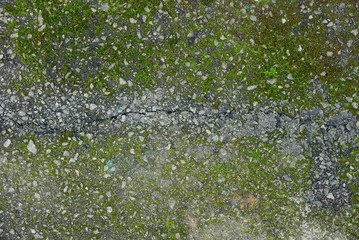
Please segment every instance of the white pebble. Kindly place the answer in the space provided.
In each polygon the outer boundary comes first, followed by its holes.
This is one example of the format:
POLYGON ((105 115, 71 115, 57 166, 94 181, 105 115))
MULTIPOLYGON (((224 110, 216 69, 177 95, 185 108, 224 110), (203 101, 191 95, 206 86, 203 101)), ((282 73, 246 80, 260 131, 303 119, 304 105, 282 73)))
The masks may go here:
POLYGON ((34 236, 35 239, 43 239, 43 235, 42 237, 39 233, 35 233, 34 236))
POLYGON ((35 199, 39 200, 41 198, 39 194, 38 193, 34 193, 36 194, 34 195, 35 199))
POLYGON ((92 104, 91 102, 90 106, 90 110, 93 110, 98 107, 97 106, 96 104, 92 104))
POLYGON ((36 146, 35 145, 32 140, 29 140, 29 142, 27 146, 28 151, 34 154, 38 153, 37 152, 36 146))
POLYGON ((103 11, 107 12, 109 10, 110 6, 106 3, 104 5, 103 3, 100 7, 103 11))
POLYGON ((350 32, 355 36, 358 34, 358 29, 355 29, 350 32))
POLYGON ((40 10, 38 17, 37 16, 38 22, 40 26, 43 25, 43 18, 40 10))
POLYGON ((7 139, 3 145, 5 148, 9 147, 11 143, 11 140, 9 139, 7 139))
POLYGON ((63 153, 64 158, 65 157, 69 157, 70 155, 69 151, 65 150, 63 153))
POLYGON ((41 32, 45 29, 46 25, 47 24, 42 25, 38 30, 40 32, 41 32))
POLYGON ((352 105, 354 109, 358 109, 358 103, 357 102, 353 102, 352 105))
POLYGON ((127 83, 124 79, 120 77, 119 81, 120 85, 125 85, 127 83))
POLYGON ((329 57, 332 57, 333 56, 333 52, 329 51, 325 54, 329 57))
POLYGON ((267 80, 267 83, 271 85, 272 84, 276 83, 277 81, 277 79, 271 79, 267 80))
POLYGON ((110 213, 113 211, 112 207, 107 207, 107 212, 110 213))
POLYGON ((256 89, 257 87, 257 85, 250 85, 252 86, 248 86, 247 89, 248 90, 250 91, 256 89))
POLYGON ((13 39, 14 38, 18 38, 18 33, 14 33, 10 35, 10 38, 13 39))
POLYGON ((256 20, 257 22, 257 17, 253 15, 251 15, 250 18, 250 20, 255 22, 256 20))
POLYGON ((334 200, 335 198, 333 194, 331 193, 330 192, 327 196, 327 198, 334 200))

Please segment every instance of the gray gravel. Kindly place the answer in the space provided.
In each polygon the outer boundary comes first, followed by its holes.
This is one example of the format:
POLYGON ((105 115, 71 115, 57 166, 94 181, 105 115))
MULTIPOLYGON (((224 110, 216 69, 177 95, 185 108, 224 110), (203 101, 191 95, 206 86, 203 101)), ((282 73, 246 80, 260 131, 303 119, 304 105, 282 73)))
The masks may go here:
MULTIPOLYGON (((89 93, 64 88, 60 89, 53 84, 49 83, 28 89, 28 96, 20 95, 9 88, 0 90, 1 145, 8 145, 11 138, 28 133, 43 134, 57 134, 68 131, 84 132, 94 134, 101 134, 124 131, 124 126, 134 126, 138 129, 146 130, 156 126, 180 133, 182 129, 186 128, 193 134, 209 134, 208 138, 214 142, 224 142, 234 138, 240 138, 248 136, 258 136, 261 140, 279 144, 284 152, 295 154, 300 159, 309 154, 314 163, 313 170, 312 189, 308 194, 308 200, 313 206, 337 209, 350 204, 350 197, 351 193, 346 183, 338 178, 339 167, 337 158, 348 155, 354 149, 359 147, 355 142, 359 132, 359 118, 352 116, 349 112, 341 110, 339 105, 334 107, 323 102, 323 108, 318 107, 307 111, 298 111, 293 117, 277 110, 282 103, 275 102, 269 103, 265 106, 254 106, 240 102, 232 102, 220 105, 217 109, 212 109, 210 104, 199 104, 192 100, 185 101, 179 100, 167 94, 165 90, 160 88, 153 92, 146 92, 141 95, 135 94, 133 96, 123 93, 109 97, 97 92, 89 93), (352 146, 347 149, 340 146, 352 146)), ((27 147, 31 153, 36 154, 36 146, 30 141, 27 147)))

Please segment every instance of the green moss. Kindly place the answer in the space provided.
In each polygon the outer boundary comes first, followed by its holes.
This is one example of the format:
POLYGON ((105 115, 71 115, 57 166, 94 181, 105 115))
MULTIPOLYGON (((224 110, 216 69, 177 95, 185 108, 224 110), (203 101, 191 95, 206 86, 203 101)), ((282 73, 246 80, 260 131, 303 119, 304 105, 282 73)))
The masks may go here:
POLYGON ((346 230, 349 234, 350 238, 354 238, 358 237, 359 227, 358 229, 359 223, 359 218, 358 214, 359 210, 359 184, 358 186, 359 178, 359 160, 358 162, 359 156, 359 149, 355 149, 351 151, 349 156, 340 158, 340 162, 342 167, 341 174, 341 179, 345 181, 349 186, 352 193, 351 200, 351 204, 350 208, 346 209, 341 209, 337 215, 342 216, 345 220, 346 224, 341 226, 341 228, 346 230))
MULTIPOLYGON (((202 4, 183 2, 179 4, 164 2, 162 7, 171 17, 163 31, 165 38, 158 42, 149 39, 139 39, 136 33, 135 24, 128 24, 128 30, 120 34, 107 20, 111 19, 119 26, 128 22, 130 17, 139 20, 138 16, 147 15, 147 20, 141 26, 141 33, 151 33, 157 27, 147 23, 155 21, 155 11, 146 12, 144 7, 160 9, 161 1, 121 2, 106 1, 111 6, 108 12, 100 10, 92 11, 91 6, 81 1, 73 1, 65 5, 57 3, 37 2, 33 5, 20 1, 13 5, 4 7, 16 19, 8 25, 9 34, 17 27, 20 38, 10 40, 15 46, 16 52, 25 64, 29 65, 36 77, 25 77, 23 81, 37 81, 49 77, 54 66, 61 64, 61 69, 56 69, 55 73, 64 81, 81 83, 88 87, 91 83, 97 88, 116 89, 116 84, 121 89, 130 87, 119 85, 117 81, 120 76, 130 80, 135 84, 129 91, 139 91, 146 88, 150 89, 164 83, 169 87, 178 85, 178 81, 185 80, 189 85, 180 90, 191 95, 196 92, 202 100, 206 101, 205 95, 209 93, 216 96, 222 96, 225 92, 235 89, 237 84, 245 86, 258 85, 257 89, 246 94, 251 102, 261 102, 267 99, 280 100, 287 100, 298 106, 310 108, 324 99, 320 96, 308 97, 307 93, 311 86, 309 81, 324 71, 327 75, 318 78, 330 95, 327 100, 332 101, 353 95, 358 89, 354 82, 346 79, 356 77, 355 62, 350 58, 346 66, 339 66, 337 57, 329 58, 325 56, 327 51, 337 52, 342 45, 329 39, 328 46, 327 29, 316 14, 310 22, 311 26, 303 27, 303 22, 307 21, 308 16, 296 14, 300 9, 294 2, 276 3, 272 1, 261 1, 257 4, 249 6, 255 11, 272 12, 271 18, 265 14, 257 15, 257 22, 252 22, 247 14, 242 13, 240 5, 236 4, 219 5, 213 1, 201 1, 202 4), (215 14, 221 15, 224 22, 234 19, 237 24, 221 24, 211 19, 204 21, 186 19, 179 13, 190 13, 195 10, 201 15, 206 12, 206 6, 215 6, 215 14), (100 39, 105 31, 113 35, 101 46, 80 40, 89 36, 100 39), (36 25, 40 9, 45 23, 48 27, 42 32, 28 26, 36 25), (95 63, 99 59, 106 59, 96 70, 91 70, 81 62, 91 58, 95 63), (196 43, 192 43, 187 35, 191 32, 206 36, 197 38, 196 43), (16 17, 20 15, 26 16, 30 24, 25 25, 16 17), (277 78, 277 83, 273 85, 265 83, 270 78, 277 78), (202 79, 196 74, 200 71, 206 78, 202 79), (111 70, 107 69, 114 62, 118 63, 111 70), (286 79, 288 74, 293 75, 293 80, 286 79), (162 78, 156 75, 161 68, 162 78), (227 63, 227 70, 223 71, 222 66, 227 63), (130 65, 123 64, 124 57, 130 65), (31 39, 27 39, 28 34, 34 35, 31 39), (76 72, 74 65, 79 69, 81 73, 76 72), (177 16, 181 21, 173 21, 177 16), (280 22, 282 18, 286 19, 285 23, 280 22), (282 15, 284 8, 287 16, 282 15), (30 12, 34 12, 34 16, 30 17, 30 12), (298 51, 300 45, 304 51, 298 51), (71 40, 64 44, 64 39, 71 40), (222 92, 218 88, 227 89, 222 92), (188 61, 190 66, 185 66, 188 61)), ((327 18, 334 14, 329 11, 334 3, 322 6, 327 18)), ((344 42, 349 40, 351 34, 341 33, 344 42)), ((349 4, 348 13, 354 10, 355 6, 349 4)), ((357 111, 348 104, 347 107, 353 112, 357 111)))

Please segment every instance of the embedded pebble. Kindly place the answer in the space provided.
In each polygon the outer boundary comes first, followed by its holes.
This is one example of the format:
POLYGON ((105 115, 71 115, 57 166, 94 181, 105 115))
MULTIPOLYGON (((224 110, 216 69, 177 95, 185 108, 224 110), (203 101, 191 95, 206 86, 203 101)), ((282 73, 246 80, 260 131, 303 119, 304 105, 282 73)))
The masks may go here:
POLYGON ((247 91, 248 90, 250 91, 256 89, 257 87, 257 85, 251 85, 247 87, 247 91))
POLYGON ((34 154, 38 153, 37 152, 37 149, 33 141, 31 140, 29 140, 27 147, 28 151, 34 154))
POLYGON ((327 196, 327 198, 334 200, 335 198, 333 194, 331 193, 330 192, 327 196))
POLYGON ((3 146, 6 148, 8 148, 10 146, 11 142, 11 141, 12 140, 8 139, 4 142, 3 146))

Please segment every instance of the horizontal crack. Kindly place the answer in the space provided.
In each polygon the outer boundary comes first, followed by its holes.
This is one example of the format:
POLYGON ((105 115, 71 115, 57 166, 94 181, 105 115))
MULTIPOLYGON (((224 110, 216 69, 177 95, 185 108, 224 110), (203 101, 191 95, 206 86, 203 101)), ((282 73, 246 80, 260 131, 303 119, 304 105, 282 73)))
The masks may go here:
MULTIPOLYGON (((34 119, 30 121, 22 121, 16 120, 12 118, 8 119, 15 124, 12 126, 6 125, 1 126, 1 130, 13 129, 12 130, 20 129, 37 134, 43 134, 60 133, 68 131, 80 131, 86 126, 88 126, 94 123, 98 123, 110 121, 114 121, 121 118, 123 116, 128 116, 138 114, 138 115, 147 116, 151 114, 162 113, 169 115, 174 114, 178 115, 184 113, 188 113, 195 116, 205 117, 213 119, 220 118, 222 117, 227 118, 235 111, 235 109, 214 113, 208 114, 201 114, 199 113, 202 109, 195 111, 184 109, 163 109, 140 111, 130 111, 128 108, 121 112, 115 115, 104 117, 103 118, 99 117, 89 116, 89 119, 84 119, 80 122, 71 124, 59 125, 56 121, 52 125, 49 123, 50 119, 45 119, 40 122, 39 119, 34 119)), ((51 119, 52 121, 55 119, 51 119)))
POLYGON ((126 112, 126 110, 116 115, 114 115, 104 118, 97 118, 87 123, 105 121, 114 120, 118 119, 123 116, 128 116, 132 114, 137 114, 145 116, 150 114, 153 113, 157 113, 174 114, 189 113, 193 115, 212 117, 210 118, 221 116, 228 117, 236 110, 234 109, 230 110, 224 113, 208 114, 199 114, 199 112, 194 112, 190 110, 174 109, 175 110, 166 109, 168 110, 162 109, 157 110, 135 111, 130 111, 126 112))

